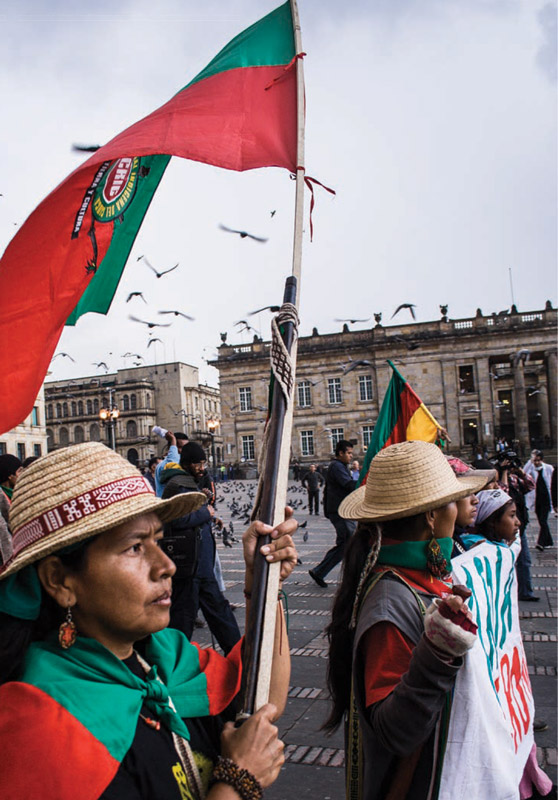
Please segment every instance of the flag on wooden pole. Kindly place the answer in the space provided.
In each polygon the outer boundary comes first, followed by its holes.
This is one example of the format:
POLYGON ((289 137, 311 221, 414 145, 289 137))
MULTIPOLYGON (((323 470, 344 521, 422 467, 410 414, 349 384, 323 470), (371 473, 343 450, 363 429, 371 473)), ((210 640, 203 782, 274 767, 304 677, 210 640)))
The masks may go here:
POLYGON ((0 296, 2 300, 0 335, 3 342, 18 342, 17 358, 9 347, 0 356, 0 434, 21 422, 31 410, 65 323, 74 324, 86 311, 108 312, 140 225, 172 155, 240 171, 272 165, 297 172, 297 99, 295 62, 302 55, 295 52, 291 6, 288 1, 233 39, 193 80, 165 104, 115 137, 91 156, 38 205, 9 244, 0 262, 0 296))

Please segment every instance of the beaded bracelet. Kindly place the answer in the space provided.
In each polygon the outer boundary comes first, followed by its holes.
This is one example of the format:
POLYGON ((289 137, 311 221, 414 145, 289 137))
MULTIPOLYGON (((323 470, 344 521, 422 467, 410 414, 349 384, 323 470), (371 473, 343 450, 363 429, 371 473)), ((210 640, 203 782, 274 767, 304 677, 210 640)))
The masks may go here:
POLYGON ((215 767, 213 773, 210 785, 212 786, 216 783, 223 783, 230 786, 235 790, 242 800, 261 800, 263 797, 263 788, 256 778, 247 770, 240 768, 232 759, 219 756, 215 767))

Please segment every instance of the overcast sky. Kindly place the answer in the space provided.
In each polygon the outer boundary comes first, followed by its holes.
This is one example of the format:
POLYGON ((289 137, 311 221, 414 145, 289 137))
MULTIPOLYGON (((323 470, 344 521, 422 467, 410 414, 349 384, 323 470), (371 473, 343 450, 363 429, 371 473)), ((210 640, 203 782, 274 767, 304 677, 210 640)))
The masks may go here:
MULTIPOLYGON (((439 303, 448 303, 450 317, 473 316, 478 306, 487 314, 511 305, 509 269, 519 310, 541 309, 547 297, 556 303, 557 220, 556 197, 556 3, 537 0, 300 0, 307 102, 306 172, 338 191, 335 198, 317 189, 313 244, 306 221, 301 284, 301 334, 309 334, 315 325, 322 334, 341 329, 335 318, 365 318, 380 310, 386 323, 399 302, 415 302, 419 322, 439 318, 439 303)), ((39 201, 77 166, 81 157, 71 152, 72 142, 101 144, 166 101, 200 71, 232 37, 280 4, 275 0, 160 0, 157 4, 137 0, 81 4, 60 0, 47 3, 18 0, 0 10, 1 109, 0 251, 39 201)), ((291 264, 294 185, 285 171, 270 168, 240 174, 173 158, 142 226, 108 317, 89 314, 64 331, 59 347, 77 360, 55 359, 50 379, 96 374, 92 361, 106 361, 111 370, 131 364, 120 356, 127 351, 142 353, 150 361, 177 358, 200 367, 202 379, 216 386, 217 371, 205 365, 227 330, 229 342, 250 342, 251 334, 235 335, 234 322, 260 306, 279 303, 291 264), (146 350, 147 329, 126 319, 129 313, 155 321, 158 309, 179 308, 197 318, 195 322, 178 321, 158 334, 165 343, 146 350), (143 253, 160 269, 180 263, 179 269, 159 281, 137 257, 143 253), (270 238, 264 245, 218 230, 219 223, 270 238), (149 304, 125 300, 130 291, 143 291, 149 304)), ((266 339, 269 335, 269 314, 251 318, 266 339)), ((26 343, 6 342, 14 354, 26 343)))

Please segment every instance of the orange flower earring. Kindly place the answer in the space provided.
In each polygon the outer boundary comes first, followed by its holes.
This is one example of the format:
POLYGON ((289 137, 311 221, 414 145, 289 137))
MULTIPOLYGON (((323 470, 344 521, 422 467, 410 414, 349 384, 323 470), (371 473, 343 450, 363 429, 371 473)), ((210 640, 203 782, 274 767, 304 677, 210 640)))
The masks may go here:
POLYGON ((59 629, 59 643, 63 649, 68 649, 75 643, 77 636, 77 630, 72 618, 71 609, 69 605, 68 607, 65 621, 60 624, 59 629))

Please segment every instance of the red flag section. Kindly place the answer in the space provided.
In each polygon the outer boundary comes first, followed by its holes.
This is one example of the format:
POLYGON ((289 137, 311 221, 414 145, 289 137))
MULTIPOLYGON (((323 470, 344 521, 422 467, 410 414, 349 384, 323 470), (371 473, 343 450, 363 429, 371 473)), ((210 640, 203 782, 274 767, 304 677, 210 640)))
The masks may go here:
POLYGON ((0 334, 4 341, 22 342, 17 359, 9 348, 0 352, 0 434, 20 423, 31 411, 66 321, 90 310, 107 311, 141 222, 170 156, 174 155, 238 171, 270 166, 296 171, 296 69, 285 69, 295 57, 292 17, 288 2, 234 38, 193 81, 161 107, 114 138, 83 163, 36 208, 7 247, 0 263, 0 296, 2 303, 0 334))

